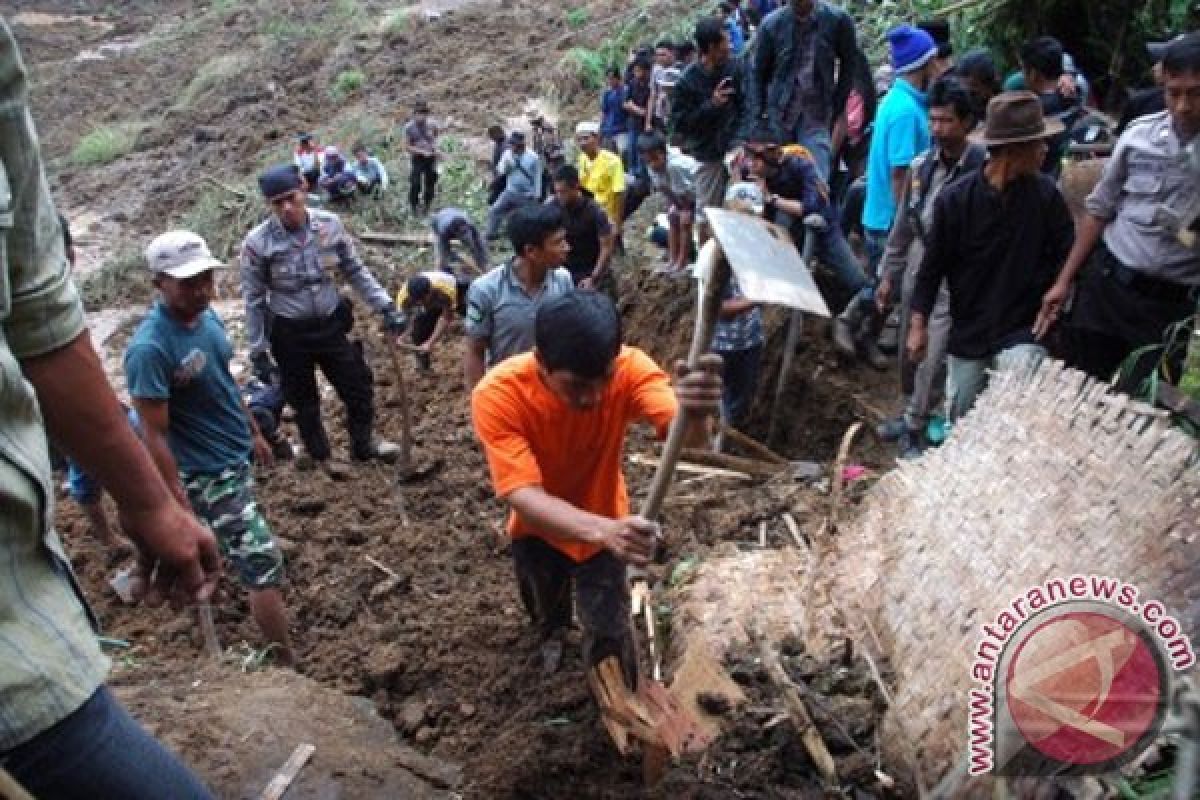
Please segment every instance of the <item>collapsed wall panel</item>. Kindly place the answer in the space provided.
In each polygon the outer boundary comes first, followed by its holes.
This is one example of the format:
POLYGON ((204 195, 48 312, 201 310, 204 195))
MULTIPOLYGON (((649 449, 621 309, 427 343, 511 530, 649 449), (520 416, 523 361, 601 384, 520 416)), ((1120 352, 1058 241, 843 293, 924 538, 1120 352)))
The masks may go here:
POLYGON ((833 580, 830 597, 846 614, 847 624, 868 648, 881 648, 895 674, 895 695, 885 728, 887 745, 899 761, 915 762, 926 786, 965 772, 971 669, 984 624, 1029 587, 1076 574, 1110 576, 1137 586, 1144 597, 1157 599, 1177 617, 1194 642, 1200 634, 1200 480, 1195 442, 1170 426, 1168 419, 1055 362, 1047 361, 1038 370, 998 373, 971 413, 958 423, 947 444, 887 474, 868 495, 861 516, 837 537, 821 568, 833 580))

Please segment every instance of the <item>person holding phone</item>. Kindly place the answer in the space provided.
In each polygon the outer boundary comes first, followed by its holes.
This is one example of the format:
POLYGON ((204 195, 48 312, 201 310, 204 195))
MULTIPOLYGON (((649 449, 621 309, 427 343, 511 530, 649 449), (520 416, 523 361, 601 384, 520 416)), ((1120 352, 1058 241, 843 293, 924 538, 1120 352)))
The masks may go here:
POLYGON ((702 243, 710 234, 702 212, 708 206, 721 207, 728 181, 728 172, 724 163, 725 154, 733 148, 745 105, 740 64, 731 58, 730 40, 719 18, 709 17, 697 23, 694 36, 700 59, 685 69, 675 88, 671 108, 671 128, 683 137, 683 149, 696 160, 695 185, 697 211, 696 221, 702 243))

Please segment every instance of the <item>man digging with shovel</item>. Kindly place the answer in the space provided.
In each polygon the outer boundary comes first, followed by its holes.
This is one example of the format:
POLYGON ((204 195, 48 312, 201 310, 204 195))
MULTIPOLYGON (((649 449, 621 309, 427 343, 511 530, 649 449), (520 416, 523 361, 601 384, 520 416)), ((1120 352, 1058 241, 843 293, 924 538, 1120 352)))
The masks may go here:
POLYGON ((630 594, 625 565, 645 566, 655 553, 657 525, 631 513, 620 464, 626 431, 631 423, 648 420, 662 439, 678 411, 688 412, 688 439, 704 440, 707 420, 717 413, 721 396, 720 357, 708 356, 700 369, 690 371, 678 363, 675 384, 643 351, 623 345, 620 317, 608 297, 592 291, 577 291, 544 301, 536 312, 534 352, 512 357, 488 372, 472 393, 473 426, 486 452, 495 492, 513 508, 508 527, 521 598, 542 635, 542 669, 552 673, 561 663, 564 634, 572 622, 574 604, 583 630, 582 653, 585 671, 614 655, 619 660, 628 686, 637 687, 638 663, 630 619, 630 594))

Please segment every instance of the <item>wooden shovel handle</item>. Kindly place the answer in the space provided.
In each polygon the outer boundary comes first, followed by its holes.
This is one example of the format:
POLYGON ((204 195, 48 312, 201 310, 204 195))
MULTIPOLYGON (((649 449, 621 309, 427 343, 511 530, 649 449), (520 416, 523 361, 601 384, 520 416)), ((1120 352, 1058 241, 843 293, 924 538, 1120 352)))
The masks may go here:
MULTIPOLYGON (((690 348, 687 359, 688 368, 698 368, 700 358, 709 350, 722 297, 730 276, 730 267, 716 239, 712 238, 700 251, 697 268, 702 268, 702 262, 710 265, 703 295, 699 299, 699 304, 690 348)), ((652 521, 658 517, 674 476, 675 468, 683 448, 684 438, 691 416, 686 410, 681 408, 671 423, 658 467, 641 510, 641 517, 652 521)))

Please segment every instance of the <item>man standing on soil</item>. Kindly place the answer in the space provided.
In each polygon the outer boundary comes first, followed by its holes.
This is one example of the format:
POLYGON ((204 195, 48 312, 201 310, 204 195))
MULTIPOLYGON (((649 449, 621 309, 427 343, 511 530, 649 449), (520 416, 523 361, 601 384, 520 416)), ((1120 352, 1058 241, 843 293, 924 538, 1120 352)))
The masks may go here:
POLYGON ((362 297, 383 319, 386 329, 400 330, 402 321, 390 298, 355 253, 353 244, 336 214, 306 207, 299 172, 289 164, 270 168, 259 177, 259 186, 272 210, 272 216, 249 233, 243 244, 241 255, 242 290, 246 305, 246 335, 255 372, 266 383, 274 369, 268 347, 279 365, 285 399, 295 412, 298 429, 310 459, 325 466, 332 453, 322 420, 314 370, 319 366, 345 404, 353 459, 394 459, 399 453, 397 445, 373 438, 374 417, 372 374, 359 344, 346 338, 354 323, 350 301, 340 295, 327 266, 336 266, 362 297))
MULTIPOLYGON (((1195 314, 1200 292, 1200 222, 1193 221, 1189 230, 1179 230, 1189 207, 1194 210, 1198 202, 1200 131, 1200 33, 1193 32, 1170 42, 1162 58, 1161 71, 1167 111, 1140 117, 1122 134, 1098 184, 1090 196, 1076 242, 1057 281, 1045 297, 1036 328, 1040 338, 1055 323, 1077 275, 1087 265, 1079 283, 1068 333, 1072 361, 1097 379, 1107 381, 1136 349, 1165 342, 1169 329, 1195 314)), ((1158 349, 1143 353, 1123 374, 1118 384, 1123 391, 1136 391, 1157 368, 1164 354, 1158 349)))
POLYGON ((857 45, 854 21, 846 11, 824 0, 793 0, 770 14, 763 21, 756 35, 757 42, 749 67, 752 71, 754 92, 748 100, 747 131, 764 124, 782 144, 800 143, 813 154, 819 174, 827 183, 830 179, 832 159, 831 126, 843 115, 856 73, 864 58, 857 45))
POLYGON ((474 281, 467 295, 466 322, 467 343, 464 364, 466 387, 469 392, 479 383, 488 367, 497 365, 511 356, 531 350, 534 343, 534 317, 539 304, 555 296, 571 292, 574 287, 570 273, 563 267, 569 251, 562 216, 556 208, 544 205, 522 207, 513 213, 508 223, 508 233, 515 255, 507 262, 474 281))
POLYGON ((944 279, 948 290, 951 321, 948 341, 947 408, 949 421, 954 422, 970 410, 986 383, 989 369, 1034 369, 1047 352, 1036 340, 1034 329, 1041 298, 1053 283, 1073 243, 1074 222, 1054 180, 1040 171, 1048 147, 1047 140, 1062 130, 1061 122, 1045 119, 1037 96, 1030 92, 1005 92, 991 99, 981 140, 990 153, 986 165, 945 188, 935 202, 933 222, 915 285, 907 344, 910 359, 918 363, 925 355, 928 338, 927 323, 944 279))
MULTIPOLYGON (((973 99, 965 87, 952 77, 943 77, 929 89, 929 129, 935 144, 912 161, 912 178, 906 187, 883 257, 883 277, 876 295, 876 306, 886 309, 892 301, 896 290, 900 289, 900 342, 908 337, 908 320, 912 312, 912 294, 917 282, 917 271, 925 254, 925 240, 934 225, 934 205, 945 187, 982 166, 989 154, 985 147, 966 139, 976 125, 973 99)), ((900 458, 915 458, 925 448, 925 430, 934 406, 937 375, 943 372, 950 326, 950 294, 944 281, 937 291, 937 300, 924 325, 929 332, 924 359, 918 363, 909 360, 905 348, 900 348, 900 383, 904 413, 880 424, 876 430, 882 440, 899 442, 900 458)))
POLYGON ((577 163, 579 181, 582 187, 591 194, 597 204, 605 211, 617 237, 619 238, 624 216, 623 209, 626 184, 624 168, 620 158, 600 146, 599 125, 593 122, 588 121, 577 124, 576 137, 580 151, 577 163))
POLYGON ((538 202, 542 192, 543 166, 538 156, 527 149, 526 136, 522 131, 516 131, 510 135, 510 148, 506 150, 496 168, 497 175, 505 177, 505 187, 489 209, 485 235, 489 241, 499 238, 501 226, 513 211, 527 205, 538 202))
MULTIPOLYGON (((910 180, 900 201, 898 214, 889 237, 882 263, 883 276, 877 294, 877 306, 882 309, 889 306, 896 290, 900 289, 900 342, 906 339, 917 272, 925 252, 925 241, 933 225, 934 205, 942 190, 959 178, 980 168, 988 156, 985 147, 966 138, 976 124, 972 95, 953 77, 942 77, 929 91, 929 118, 933 146, 913 161, 910 180)), ((936 376, 943 370, 950 327, 949 292, 944 282, 937 292, 937 300, 927 319, 928 343, 924 359, 918 363, 910 361, 904 348, 900 349, 900 362, 903 414, 880 424, 877 430, 883 441, 897 441, 900 458, 915 458, 925 447, 925 431, 932 411, 936 376)))
POLYGON ((429 107, 425 100, 417 100, 413 108, 414 117, 404 126, 404 145, 411 158, 409 205, 413 216, 428 213, 433 203, 438 175, 437 168, 438 155, 437 144, 437 130, 428 120, 429 107))
MULTIPOLYGON (((743 113, 745 98, 740 67, 730 57, 730 43, 719 19, 708 17, 697 22, 694 37, 700 59, 685 69, 675 88, 671 105, 672 129, 682 136, 684 150, 698 162, 695 178, 697 204, 702 215, 704 207, 722 207, 728 179, 724 158, 732 146, 743 113)), ((708 238, 707 224, 701 226, 701 243, 708 238)))
POLYGON ((432 215, 430 223, 434 236, 434 253, 436 269, 447 272, 453 272, 452 263, 454 255, 451 245, 456 239, 465 246, 474 262, 473 266, 476 272, 481 272, 487 268, 489 260, 488 250, 485 241, 465 211, 451 206, 440 210, 432 215))
POLYGON ((40 800, 89 797, 207 800, 212 796, 180 761, 132 719, 104 684, 109 664, 95 637, 96 624, 53 526, 55 489, 47 445, 48 438, 102 484, 116 502, 123 530, 138 547, 137 594, 156 604, 168 599, 179 605, 208 601, 217 582, 220 562, 214 537, 175 500, 128 423, 87 334, 83 308, 71 279, 27 103, 26 73, 7 23, 0 17, 0 169, 12 190, 10 226, 0 230, 0 279, 6 290, 0 311, 0 417, 0 560, 6 567, 0 586, 0 698, 0 765, 22 786, 40 800))
POLYGON ((265 466, 274 462, 272 453, 227 366, 234 352, 222 322, 210 306, 214 286, 213 271, 225 265, 211 256, 203 239, 189 231, 170 231, 154 239, 146 249, 146 260, 160 297, 133 335, 125 355, 124 365, 131 397, 141 420, 145 444, 165 481, 181 505, 189 506, 214 534, 249 595, 250 610, 279 664, 290 666, 295 662, 288 631, 287 613, 279 587, 283 577, 283 557, 254 496, 250 458, 265 466))
POLYGON ((608 297, 584 290, 548 300, 536 311, 534 351, 513 358, 489 373, 472 394, 473 427, 485 450, 496 494, 512 507, 508 528, 521 598, 541 633, 543 670, 554 672, 561 661, 564 634, 571 624, 573 604, 583 629, 582 658, 585 671, 611 656, 618 657, 630 688, 638 685, 637 651, 630 626, 630 597, 625 565, 644 566, 656 551, 657 525, 631 515, 620 463, 628 426, 641 420, 651 423, 661 439, 680 407, 693 414, 688 439, 701 439, 720 402, 719 358, 710 356, 705 369, 689 372, 679 363, 675 383, 639 349, 621 346, 621 319, 608 297))
POLYGON ((615 282, 612 277, 610 267, 615 238, 615 233, 603 208, 591 197, 584 193, 578 172, 573 166, 563 166, 554 177, 554 197, 547 204, 559 211, 566 231, 568 250, 565 265, 577 287, 583 289, 602 289, 612 296, 615 292, 615 282))

